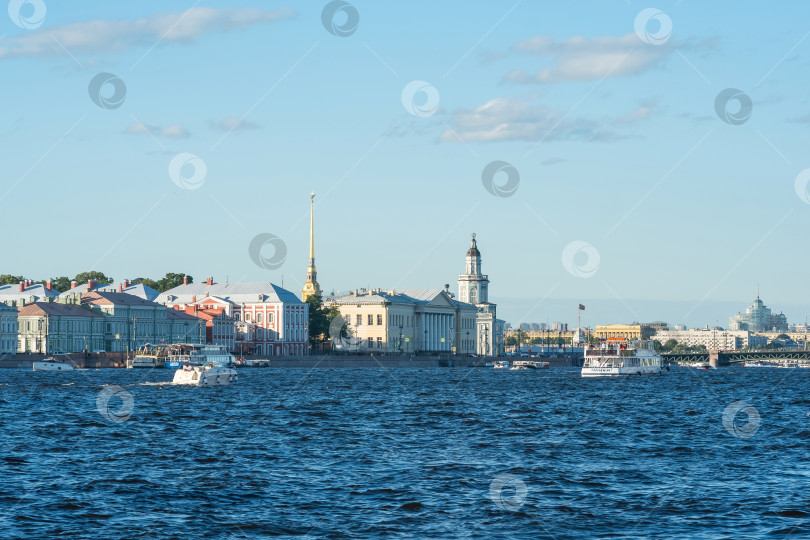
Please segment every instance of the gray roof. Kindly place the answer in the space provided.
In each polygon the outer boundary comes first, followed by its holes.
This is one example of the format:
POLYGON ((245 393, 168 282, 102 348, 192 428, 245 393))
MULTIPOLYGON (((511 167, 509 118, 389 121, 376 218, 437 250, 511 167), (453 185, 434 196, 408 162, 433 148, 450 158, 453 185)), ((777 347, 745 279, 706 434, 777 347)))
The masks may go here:
POLYGON ((15 301, 19 303, 22 300, 29 301, 32 296, 37 301, 50 297, 56 297, 59 293, 54 290, 48 290, 44 284, 32 284, 24 288, 23 292, 19 292, 19 284, 12 284, 10 285, 0 285, 0 302, 8 302, 15 301))
POLYGON ((216 283, 209 285, 205 282, 182 285, 161 293, 155 301, 162 304, 189 304, 202 300, 207 296, 220 298, 234 304, 273 303, 300 304, 304 303, 293 293, 269 282, 228 283, 216 283))
MULTIPOLYGON (((159 296, 160 292, 148 286, 139 283, 137 284, 130 283, 129 287, 124 287, 122 292, 137 296, 145 300, 153 301, 159 296)), ((119 286, 123 286, 123 283, 114 283, 110 284, 102 284, 94 286, 93 291, 118 292, 119 286)), ((83 294, 87 291, 88 287, 87 283, 83 283, 58 295, 61 297, 66 297, 73 293, 83 294)))

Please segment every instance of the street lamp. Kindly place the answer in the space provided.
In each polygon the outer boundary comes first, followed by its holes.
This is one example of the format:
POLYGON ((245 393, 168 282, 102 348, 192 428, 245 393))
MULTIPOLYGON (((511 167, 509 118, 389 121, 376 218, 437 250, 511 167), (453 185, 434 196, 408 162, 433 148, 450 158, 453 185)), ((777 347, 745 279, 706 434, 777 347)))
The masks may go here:
POLYGON ((403 325, 400 325, 399 328, 400 333, 399 340, 399 348, 401 354, 402 352, 403 332, 403 325))
POLYGON ((428 351, 427 344, 428 335, 428 331, 426 328, 424 331, 425 336, 423 344, 423 346, 426 353, 428 351))
POLYGON ((465 348, 469 347, 469 336, 470 332, 468 331, 467 330, 466 335, 465 348))

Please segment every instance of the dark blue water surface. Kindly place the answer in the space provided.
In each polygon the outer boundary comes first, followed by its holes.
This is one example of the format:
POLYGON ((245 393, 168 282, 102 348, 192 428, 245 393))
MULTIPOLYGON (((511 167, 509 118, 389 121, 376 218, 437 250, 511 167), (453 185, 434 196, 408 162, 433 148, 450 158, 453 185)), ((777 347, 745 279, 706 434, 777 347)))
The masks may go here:
POLYGON ((62 373, 0 371, 0 471, 0 537, 250 537, 268 534, 309 537, 532 538, 688 536, 696 537, 810 536, 810 369, 727 368, 708 372, 681 367, 663 376, 614 379, 582 379, 574 368, 531 371, 440 369, 246 369, 235 386, 211 388, 177 387, 152 383, 171 380, 173 370, 91 370, 62 373), (737 416, 723 412, 738 400, 749 404, 737 416))

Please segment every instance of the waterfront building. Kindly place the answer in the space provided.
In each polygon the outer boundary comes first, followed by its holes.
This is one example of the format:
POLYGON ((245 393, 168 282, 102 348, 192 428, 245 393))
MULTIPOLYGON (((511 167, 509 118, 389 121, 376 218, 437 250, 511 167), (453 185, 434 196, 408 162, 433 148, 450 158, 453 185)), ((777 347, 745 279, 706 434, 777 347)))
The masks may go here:
POLYGON ((745 313, 739 313, 729 318, 729 328, 732 330, 745 330, 753 332, 786 332, 788 328, 787 320, 785 314, 773 314, 771 310, 765 306, 758 294, 752 305, 746 308, 745 313))
POLYGON ((651 338, 663 344, 670 340, 689 346, 704 346, 710 350, 739 350, 751 345, 751 333, 747 331, 737 330, 727 330, 715 328, 706 328, 702 329, 676 330, 660 330, 651 338))
POLYGON ((199 318, 205 322, 205 342, 211 344, 223 346, 229 351, 239 352, 236 346, 236 340, 238 321, 228 315, 224 307, 219 307, 211 309, 202 309, 197 304, 185 307, 183 312, 181 306, 175 306, 174 310, 199 318))
POLYGON ((206 321, 202 318, 178 310, 170 309, 160 306, 167 310, 168 335, 161 337, 156 341, 152 341, 151 344, 192 343, 196 344, 211 343, 206 339, 207 334, 206 321))
POLYGON ((18 351, 18 310, 14 307, 9 306, 0 302, 0 355, 13 354, 18 351))
POLYGON ((210 276, 205 282, 181 285, 160 294, 155 301, 171 308, 177 307, 185 311, 189 307, 196 305, 198 309, 211 310, 222 308, 225 314, 236 321, 235 349, 241 354, 252 354, 265 356, 280 355, 304 355, 309 353, 308 340, 308 305, 291 292, 269 282, 245 283, 215 283, 210 276))
POLYGON ((50 280, 43 284, 36 284, 30 280, 24 280, 18 284, 0 285, 0 302, 13 306, 19 307, 25 304, 36 302, 44 301, 50 298, 58 296, 59 293, 53 289, 52 284, 50 280))
POLYGON ((141 298, 145 300, 154 301, 160 293, 156 290, 146 285, 139 283, 132 283, 130 280, 126 279, 119 283, 99 284, 94 280, 89 280, 85 283, 79 284, 73 280, 71 283, 71 289, 58 295, 63 298, 73 294, 83 294, 90 291, 115 292, 127 293, 141 298))
MULTIPOLYGON (((187 342, 187 339, 174 340, 172 335, 173 325, 169 320, 166 308, 160 304, 126 293, 99 291, 92 290, 81 295, 81 304, 89 307, 105 317, 104 350, 112 352, 133 351, 146 344, 165 344, 177 342, 187 342)), ((196 328, 197 332, 194 341, 199 342, 202 332, 201 328, 196 328)))
POLYGON ((480 336, 477 330, 478 308, 471 304, 454 300, 446 290, 436 289, 396 290, 362 289, 345 295, 329 296, 324 299, 324 305, 337 307, 346 324, 348 336, 341 340, 332 339, 337 349, 365 352, 442 353, 474 354, 478 350, 477 340, 480 336))
POLYGON ((597 325, 594 333, 595 337, 601 340, 618 339, 631 340, 648 339, 652 334, 652 329, 646 325, 636 324, 624 325, 626 324, 615 324, 611 325, 597 325))
POLYGON ((302 289, 301 297, 302 301, 306 301, 309 296, 321 296, 322 292, 317 280, 317 273, 315 265, 314 236, 314 199, 315 195, 313 191, 311 195, 310 222, 309 257, 307 271, 307 280, 302 289))
POLYGON ((506 322, 497 320, 497 305, 488 301, 489 281, 488 276, 482 273, 481 253, 477 247, 476 234, 473 233, 465 261, 465 274, 460 275, 458 279, 458 298, 460 302, 475 305, 478 309, 476 328, 477 353, 482 355, 493 356, 503 352, 503 332, 506 322))
POLYGON ((35 302, 19 308, 18 318, 19 324, 17 352, 47 354, 80 352, 86 350, 92 352, 104 351, 105 325, 105 316, 77 303, 35 302))

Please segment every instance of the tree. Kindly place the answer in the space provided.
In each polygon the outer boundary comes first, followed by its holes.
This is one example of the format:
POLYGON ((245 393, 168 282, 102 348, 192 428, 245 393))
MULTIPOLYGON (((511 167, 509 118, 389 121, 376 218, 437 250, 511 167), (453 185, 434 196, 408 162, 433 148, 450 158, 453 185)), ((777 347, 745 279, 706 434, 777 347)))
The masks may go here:
POLYGON ((70 284, 71 280, 66 276, 60 276, 52 279, 52 285, 53 289, 59 292, 64 292, 70 289, 70 284))
POLYGON ((156 290, 159 290, 159 283, 149 278, 137 278, 132 281, 133 284, 142 284, 156 290))
POLYGON ((311 295, 305 300, 309 305, 309 337, 310 345, 314 347, 329 339, 329 330, 332 319, 336 316, 340 316, 336 306, 328 308, 324 307, 322 297, 317 295, 311 295))
POLYGON ((21 281, 23 281, 26 279, 22 276, 16 276, 8 274, 2 274, 0 277, 0 283, 6 285, 17 284, 21 281))
POLYGON ((193 278, 184 273, 167 273, 164 278, 160 279, 157 283, 157 287, 152 287, 163 293, 164 292, 183 284, 186 277, 188 277, 188 283, 193 282, 193 278))
POLYGON ((114 279, 105 275, 104 273, 96 271, 88 271, 77 274, 74 279, 78 284, 85 283, 89 280, 95 280, 99 284, 107 284, 114 283, 114 279))

